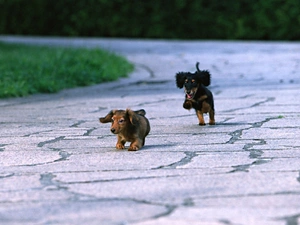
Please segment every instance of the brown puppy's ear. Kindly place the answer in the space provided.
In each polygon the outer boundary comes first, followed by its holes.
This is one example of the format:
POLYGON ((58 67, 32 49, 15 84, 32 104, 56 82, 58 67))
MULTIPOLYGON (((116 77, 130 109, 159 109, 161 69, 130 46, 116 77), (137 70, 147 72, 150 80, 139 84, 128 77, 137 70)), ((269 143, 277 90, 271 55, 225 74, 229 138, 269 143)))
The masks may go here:
POLYGON ((210 78, 211 76, 209 72, 210 71, 204 70, 203 71, 195 72, 197 82, 201 83, 205 86, 209 86, 210 84, 210 80, 211 80, 210 78))
POLYGON ((99 121, 102 123, 107 123, 113 121, 111 120, 113 115, 114 115, 115 111, 116 110, 111 110, 105 117, 99 118, 99 121))
POLYGON ((146 111, 143 109, 139 109, 141 110, 134 111, 135 113, 141 115, 141 116, 145 116, 146 115, 146 111))
POLYGON ((129 119, 131 124, 133 125, 137 125, 139 120, 139 119, 136 113, 133 111, 129 109, 126 109, 126 115, 127 115, 129 119))

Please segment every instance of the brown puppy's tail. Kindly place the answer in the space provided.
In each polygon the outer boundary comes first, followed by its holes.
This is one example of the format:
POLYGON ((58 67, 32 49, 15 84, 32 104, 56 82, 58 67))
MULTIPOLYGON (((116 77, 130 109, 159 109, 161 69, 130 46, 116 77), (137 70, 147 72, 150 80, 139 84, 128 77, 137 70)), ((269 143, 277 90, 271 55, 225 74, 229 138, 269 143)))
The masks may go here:
POLYGON ((141 110, 134 111, 135 113, 139 115, 144 116, 146 115, 146 111, 143 109, 139 109, 141 110))

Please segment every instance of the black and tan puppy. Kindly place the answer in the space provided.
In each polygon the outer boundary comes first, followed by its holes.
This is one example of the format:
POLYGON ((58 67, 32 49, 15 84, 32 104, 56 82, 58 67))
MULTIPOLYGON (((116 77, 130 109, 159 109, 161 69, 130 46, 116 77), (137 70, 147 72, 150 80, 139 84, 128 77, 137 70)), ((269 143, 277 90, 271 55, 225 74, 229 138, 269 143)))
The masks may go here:
POLYGON ((185 100, 183 104, 184 108, 189 110, 194 107, 199 121, 199 125, 206 125, 203 117, 203 113, 209 113, 209 124, 214 126, 215 122, 214 113, 215 115, 214 106, 214 102, 212 92, 205 87, 210 85, 210 73, 206 70, 199 70, 199 62, 197 62, 196 67, 197 71, 195 73, 185 72, 178 72, 176 75, 176 83, 178 88, 184 88, 185 94, 185 100))
POLYGON ((130 147, 127 149, 130 151, 135 151, 141 148, 145 143, 145 138, 150 131, 150 125, 148 120, 145 116, 146 113, 144 109, 139 110, 137 111, 133 111, 129 109, 124 110, 112 110, 104 117, 99 119, 100 123, 105 123, 112 122, 111 131, 112 133, 117 135, 118 141, 117 139, 116 149, 124 149, 125 142, 131 142, 130 147))

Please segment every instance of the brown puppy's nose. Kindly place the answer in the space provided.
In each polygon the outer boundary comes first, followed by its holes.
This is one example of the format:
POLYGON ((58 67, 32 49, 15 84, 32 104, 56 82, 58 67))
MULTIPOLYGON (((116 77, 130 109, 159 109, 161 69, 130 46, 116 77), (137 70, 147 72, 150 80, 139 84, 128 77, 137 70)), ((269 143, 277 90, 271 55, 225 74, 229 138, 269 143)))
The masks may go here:
POLYGON ((111 130, 112 133, 115 133, 115 129, 113 127, 111 130))

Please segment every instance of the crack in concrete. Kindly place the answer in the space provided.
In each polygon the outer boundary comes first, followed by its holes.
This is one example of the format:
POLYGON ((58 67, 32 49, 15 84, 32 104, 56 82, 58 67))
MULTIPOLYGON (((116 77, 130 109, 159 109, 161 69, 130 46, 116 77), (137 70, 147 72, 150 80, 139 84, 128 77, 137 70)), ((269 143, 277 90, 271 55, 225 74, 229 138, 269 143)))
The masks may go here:
POLYGON ((256 103, 249 107, 250 108, 256 107, 261 105, 262 104, 274 101, 276 99, 274 97, 270 97, 266 99, 266 100, 258 102, 259 103, 256 103))
POLYGON ((270 102, 275 100, 275 98, 274 97, 270 97, 266 99, 266 100, 258 102, 250 106, 237 108, 233 109, 225 110, 221 112, 229 113, 236 112, 234 111, 240 110, 252 108, 262 105, 262 104, 270 102))
POLYGON ((184 206, 191 207, 193 207, 195 204, 193 198, 187 198, 185 199, 184 200, 182 205, 184 206))
POLYGON ((245 99, 253 96, 253 94, 247 94, 247 95, 239 97, 239 99, 245 99))
POLYGON ((42 189, 53 190, 66 190, 69 188, 61 186, 58 182, 53 181, 53 178, 57 177, 51 173, 43 173, 45 174, 40 174, 40 178, 39 180, 42 186, 42 189))
POLYGON ((225 225, 242 225, 240 224, 232 223, 230 220, 226 219, 220 219, 219 222, 225 225))
POLYGON ((233 170, 232 170, 226 173, 242 172, 249 172, 249 168, 256 165, 261 165, 269 162, 273 159, 267 158, 263 158, 265 159, 258 159, 253 162, 250 164, 245 164, 243 165, 231 166, 235 169, 233 170))
POLYGON ((232 136, 229 141, 226 142, 226 144, 233 144, 238 140, 239 140, 242 135, 243 131, 252 129, 253 128, 258 128, 262 126, 263 124, 275 119, 280 119, 277 117, 273 117, 269 118, 266 118, 265 120, 257 122, 252 123, 250 127, 245 128, 241 129, 239 129, 228 134, 232 136))
POLYGON ((241 129, 234 131, 228 134, 231 136, 230 140, 225 143, 226 144, 233 144, 238 140, 239 140, 241 136, 243 131, 247 129, 245 128, 246 129, 241 129))
POLYGON ((170 80, 158 80, 156 81, 138 81, 134 83, 131 83, 131 85, 138 85, 145 84, 150 85, 163 84, 171 82, 170 80))
MULTIPOLYGON (((249 158, 254 159, 258 159, 253 162, 249 164, 240 165, 234 166, 231 167, 235 168, 227 173, 240 172, 249 172, 249 168, 255 165, 259 165, 270 162, 273 159, 269 158, 261 158, 263 154, 263 150, 253 149, 254 146, 259 145, 265 145, 267 142, 263 139, 253 139, 253 141, 258 141, 258 143, 253 143, 255 142, 245 144, 243 148, 243 150, 251 152, 249 154, 249 158)), ((276 119, 280 119, 277 117, 272 117, 270 118, 266 118, 265 120, 257 122, 251 124, 251 126, 243 129, 239 129, 233 132, 229 133, 231 136, 230 140, 225 143, 227 144, 233 144, 241 138, 243 131, 248 130, 255 128, 259 128, 264 124, 270 121, 276 119)))
POLYGON ((136 63, 135 65, 140 67, 144 69, 149 73, 151 78, 154 78, 155 77, 155 73, 154 72, 151 68, 144 64, 136 63))
POLYGON ((38 143, 37 147, 38 145, 38 147, 42 147, 47 144, 52 143, 54 143, 62 140, 66 137, 65 136, 62 136, 58 137, 54 139, 38 143))
POLYGON ((52 180, 52 179, 57 176, 55 176, 51 173, 44 173, 46 174, 41 174, 40 177, 40 182, 42 185, 43 186, 55 185, 54 184, 52 180))
MULTIPOLYGON (((177 207, 176 205, 164 204, 151 202, 144 200, 135 199, 129 198, 98 198, 92 195, 78 193, 71 191, 69 191, 68 187, 61 185, 63 184, 67 184, 74 183, 76 182, 71 182, 65 183, 57 181, 53 181, 53 180, 56 176, 51 173, 45 173, 40 175, 40 182, 42 186, 43 189, 47 188, 46 189, 51 191, 56 190, 58 190, 66 192, 70 194, 72 196, 67 200, 70 201, 79 201, 83 202, 88 201, 88 202, 95 201, 99 202, 100 201, 117 201, 130 202, 128 201, 134 202, 138 204, 143 204, 157 206, 163 206, 166 210, 162 212, 152 216, 146 219, 142 219, 142 221, 148 220, 152 220, 167 216, 173 213, 173 212, 177 207)), ((134 221, 137 222, 139 221, 134 221)))
POLYGON ((180 175, 170 175, 166 176, 158 176, 140 177, 131 177, 127 178, 111 179, 102 179, 96 180, 80 181, 66 182, 60 181, 60 183, 68 185, 77 184, 88 184, 99 183, 114 182, 138 180, 154 179, 174 177, 178 177, 180 175))
POLYGON ((88 112, 91 113, 97 113, 103 111, 101 110, 105 110, 108 108, 106 107, 98 107, 98 109, 93 111, 88 112))
POLYGON ((300 214, 294 214, 296 215, 288 216, 275 219, 278 220, 284 220, 286 222, 285 225, 298 225, 298 219, 300 218, 300 214))
POLYGON ((266 141, 262 139, 253 139, 254 141, 258 141, 258 143, 253 143, 245 144, 243 148, 243 150, 248 151, 250 152, 249 157, 249 158, 253 158, 256 159, 262 156, 263 155, 263 151, 262 150, 254 149, 250 149, 257 145, 265 145, 266 143, 266 141))
POLYGON ((178 206, 170 205, 165 205, 166 211, 167 212, 164 212, 155 216, 152 217, 152 219, 156 219, 168 216, 172 214, 177 207, 178 206))
POLYGON ((54 130, 44 130, 42 131, 35 132, 28 134, 27 134, 22 137, 30 137, 32 135, 38 135, 45 132, 50 132, 54 130))
POLYGON ((187 155, 180 160, 176 162, 172 163, 168 165, 163 165, 152 169, 155 169, 153 170, 158 169, 175 169, 179 166, 182 166, 187 164, 191 162, 194 157, 198 156, 199 155, 195 152, 184 152, 185 155, 187 155))
POLYGON ((287 192, 282 192, 264 193, 254 193, 242 194, 238 194, 220 195, 215 195, 209 196, 197 197, 197 199, 211 199, 232 198, 250 197, 264 197, 271 196, 288 195, 293 195, 298 196, 300 193, 300 191, 289 191, 287 192))
POLYGON ((82 124, 86 122, 87 121, 81 120, 76 123, 70 126, 68 126, 72 128, 73 127, 77 127, 82 124))
MULTIPOLYGON (((69 154, 69 153, 65 151, 61 151, 59 152, 60 158, 53 161, 40 163, 30 164, 17 165, 19 166, 17 167, 23 167, 21 166, 30 167, 44 165, 51 164, 57 162, 68 160, 68 158, 73 154, 69 154)), ((56 152, 59 149, 55 149, 56 152)), ((54 150, 53 148, 50 150, 54 150)))
POLYGON ((54 162, 64 161, 68 159, 72 154, 69 153, 65 151, 61 151, 60 150, 59 155, 62 157, 58 159, 53 161, 54 162))
POLYGON ((15 175, 15 173, 1 173, 0 175, 0 179, 11 177, 15 175))
POLYGON ((89 136, 93 131, 97 129, 98 128, 94 127, 92 128, 87 130, 83 135, 84 136, 89 136))

